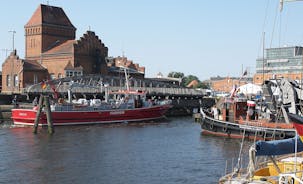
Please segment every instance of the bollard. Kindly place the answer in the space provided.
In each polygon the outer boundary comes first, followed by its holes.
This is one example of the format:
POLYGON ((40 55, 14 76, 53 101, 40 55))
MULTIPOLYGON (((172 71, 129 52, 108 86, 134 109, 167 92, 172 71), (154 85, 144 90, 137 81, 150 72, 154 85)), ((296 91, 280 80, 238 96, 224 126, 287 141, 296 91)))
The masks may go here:
POLYGON ((38 107, 35 121, 34 126, 34 128, 33 133, 36 134, 37 132, 37 130, 38 126, 41 113, 43 106, 43 95, 40 95, 38 107))
POLYGON ((54 132, 53 124, 52 120, 51 111, 50 107, 49 96, 45 96, 44 102, 46 115, 48 127, 48 132, 49 134, 53 134, 54 132))

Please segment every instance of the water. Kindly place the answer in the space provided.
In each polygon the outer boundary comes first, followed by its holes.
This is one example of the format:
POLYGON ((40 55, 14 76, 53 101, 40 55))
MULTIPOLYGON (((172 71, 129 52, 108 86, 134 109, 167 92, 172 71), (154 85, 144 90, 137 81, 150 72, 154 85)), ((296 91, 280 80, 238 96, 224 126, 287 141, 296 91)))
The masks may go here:
POLYGON ((129 184, 199 184, 218 183, 218 179, 224 174, 226 160, 238 157, 241 140, 226 139, 217 137, 201 135, 200 125, 193 122, 193 118, 171 118, 160 123, 142 124, 99 125, 64 127, 55 127, 55 134, 51 136, 47 134, 47 130, 40 127, 38 134, 32 134, 32 128, 27 127, 17 128, 2 126, 0 130, 0 183, 79 183, 129 184))

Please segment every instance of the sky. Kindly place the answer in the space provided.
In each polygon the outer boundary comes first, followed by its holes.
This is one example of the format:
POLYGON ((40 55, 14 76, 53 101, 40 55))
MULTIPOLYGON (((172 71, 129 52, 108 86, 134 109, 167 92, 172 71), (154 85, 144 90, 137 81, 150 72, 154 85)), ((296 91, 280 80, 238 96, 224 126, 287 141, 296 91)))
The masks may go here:
POLYGON ((303 26, 301 22, 303 15, 303 2, 284 2, 283 12, 279 11, 279 0, 218 0, 214 1, 208 0, 155 0, 151 1, 143 0, 88 0, 84 1, 66 0, 51 0, 47 1, 35 0, 27 0, 25 1, 1 1, 0 14, 1 19, 0 30, 0 59, 1 65, 14 45, 20 58, 24 58, 25 47, 24 26, 40 4, 48 4, 54 6, 62 7, 72 23, 77 28, 76 39, 78 39, 88 30, 94 31, 102 41, 109 48, 109 56, 125 56, 130 60, 146 68, 146 77, 154 77, 160 72, 166 76, 171 72, 181 72, 185 75, 195 75, 202 81, 217 76, 241 77, 243 71, 247 70, 250 77, 255 71, 256 59, 263 56, 263 43, 265 47, 301 46, 303 42, 303 26), (10 31, 16 31, 15 35, 10 31))

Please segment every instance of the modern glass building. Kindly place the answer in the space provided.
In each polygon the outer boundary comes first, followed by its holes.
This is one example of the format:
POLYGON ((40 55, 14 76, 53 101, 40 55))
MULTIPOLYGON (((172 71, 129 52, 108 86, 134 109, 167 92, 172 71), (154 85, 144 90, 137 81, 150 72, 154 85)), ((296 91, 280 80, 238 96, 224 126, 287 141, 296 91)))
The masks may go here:
POLYGON ((293 47, 270 48, 266 49, 264 59, 259 57, 256 61, 256 73, 254 76, 254 83, 261 84, 262 84, 264 80, 270 79, 274 77, 279 77, 290 78, 294 80, 300 81, 302 79, 303 65, 303 56, 302 58, 303 47, 299 46, 291 46, 293 47))

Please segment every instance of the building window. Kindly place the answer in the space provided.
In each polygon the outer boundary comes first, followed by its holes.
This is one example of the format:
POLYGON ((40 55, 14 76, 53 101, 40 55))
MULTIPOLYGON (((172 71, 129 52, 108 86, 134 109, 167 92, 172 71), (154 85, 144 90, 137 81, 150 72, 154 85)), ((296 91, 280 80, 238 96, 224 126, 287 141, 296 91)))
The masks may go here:
POLYGON ((7 75, 6 79, 6 83, 9 88, 11 85, 11 76, 9 75, 7 75))
POLYGON ((14 75, 14 86, 18 87, 19 80, 18 79, 18 75, 14 75))
POLYGON ((37 84, 38 82, 38 78, 36 74, 34 74, 34 84, 37 84))
POLYGON ((53 80, 56 78, 54 73, 51 73, 50 75, 50 79, 53 80))

